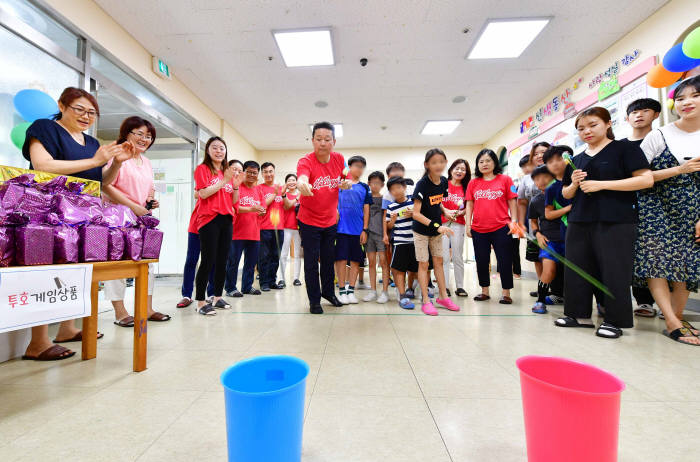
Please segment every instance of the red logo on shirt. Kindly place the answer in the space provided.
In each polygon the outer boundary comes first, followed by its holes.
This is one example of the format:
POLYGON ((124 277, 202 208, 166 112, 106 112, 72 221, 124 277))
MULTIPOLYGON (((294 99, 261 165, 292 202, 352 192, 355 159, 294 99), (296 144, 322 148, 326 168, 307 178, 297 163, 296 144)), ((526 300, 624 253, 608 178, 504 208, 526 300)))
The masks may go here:
POLYGON ((339 187, 341 180, 340 175, 336 178, 331 179, 329 175, 324 177, 319 177, 314 181, 312 189, 320 189, 326 187, 330 189, 334 189, 339 187))
POLYGON ((484 190, 480 190, 476 191, 474 195, 475 199, 480 199, 495 200, 503 196, 503 191, 499 190, 493 191, 489 189, 484 190))
POLYGON ((463 196, 455 194, 450 194, 442 200, 444 201, 442 202, 451 202, 455 204, 458 204, 459 202, 464 200, 463 196))

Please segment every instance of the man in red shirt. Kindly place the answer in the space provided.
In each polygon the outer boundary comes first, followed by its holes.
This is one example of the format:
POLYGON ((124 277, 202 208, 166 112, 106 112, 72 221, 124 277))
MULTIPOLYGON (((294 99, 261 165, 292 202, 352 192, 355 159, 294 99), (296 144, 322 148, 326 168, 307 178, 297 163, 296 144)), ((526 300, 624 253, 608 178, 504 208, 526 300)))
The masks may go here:
POLYGON ((322 297, 337 307, 343 306, 335 295, 334 284, 334 245, 337 228, 338 188, 349 189, 352 185, 349 180, 343 179, 344 159, 342 155, 332 151, 336 143, 333 125, 327 122, 321 122, 314 125, 312 135, 313 152, 306 155, 299 160, 297 168, 297 187, 301 195, 298 221, 304 255, 304 268, 306 287, 310 305, 310 312, 314 314, 322 314, 323 310, 320 303, 322 297), (320 262, 320 285, 319 282, 319 258, 320 262))
POLYGON ((266 212, 260 219, 260 249, 258 261, 258 268, 260 275, 260 284, 262 292, 266 292, 272 289, 281 289, 285 287, 277 284, 275 280, 279 264, 280 246, 284 242, 282 218, 284 214, 282 196, 287 188, 274 183, 275 177, 275 165, 270 162, 266 162, 261 165, 261 171, 264 182, 257 187, 263 200, 262 206, 266 208, 266 212))

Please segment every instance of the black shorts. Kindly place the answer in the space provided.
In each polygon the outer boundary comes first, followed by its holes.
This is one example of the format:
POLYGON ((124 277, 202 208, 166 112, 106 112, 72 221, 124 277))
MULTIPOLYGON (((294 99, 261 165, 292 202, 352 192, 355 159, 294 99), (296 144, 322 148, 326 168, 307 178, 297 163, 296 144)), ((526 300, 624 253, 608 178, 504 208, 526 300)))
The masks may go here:
POLYGON ((534 262, 540 262, 539 256, 540 250, 539 246, 529 241, 528 240, 526 247, 526 251, 525 256, 527 261, 534 262))
POLYGON ((343 260, 355 262, 359 263, 364 261, 364 253, 361 247, 359 235, 352 235, 339 233, 336 235, 335 252, 335 261, 343 260))
POLYGON ((413 243, 403 243, 405 244, 394 245, 393 248, 391 264, 390 263, 391 268, 401 272, 418 272, 418 262, 415 253, 415 248, 413 243))

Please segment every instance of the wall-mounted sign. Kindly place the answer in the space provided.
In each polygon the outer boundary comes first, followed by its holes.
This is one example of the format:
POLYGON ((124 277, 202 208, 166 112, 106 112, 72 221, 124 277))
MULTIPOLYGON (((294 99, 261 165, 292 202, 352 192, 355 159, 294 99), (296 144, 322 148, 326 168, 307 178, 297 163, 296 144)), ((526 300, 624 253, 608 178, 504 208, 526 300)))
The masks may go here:
POLYGON ((169 66, 160 58, 154 56, 152 59, 152 63, 153 71, 160 77, 164 79, 171 80, 171 75, 169 70, 169 66))
POLYGON ((637 48, 630 53, 626 53, 619 61, 617 61, 606 70, 603 72, 598 74, 588 83, 589 89, 592 89, 605 80, 608 80, 612 77, 617 75, 620 71, 620 64, 628 66, 640 56, 641 52, 637 48))
POLYGON ((573 92, 578 89, 583 81, 583 78, 579 78, 573 83, 572 87, 566 88, 561 95, 557 95, 536 111, 534 115, 529 117, 520 124, 520 134, 524 133, 534 126, 535 120, 541 123, 547 118, 552 116, 559 112, 560 110, 574 107, 574 102, 571 100, 573 92))
POLYGON ((601 101, 614 94, 620 91, 620 87, 617 75, 613 75, 609 80, 602 81, 600 85, 598 91, 598 101, 601 101))

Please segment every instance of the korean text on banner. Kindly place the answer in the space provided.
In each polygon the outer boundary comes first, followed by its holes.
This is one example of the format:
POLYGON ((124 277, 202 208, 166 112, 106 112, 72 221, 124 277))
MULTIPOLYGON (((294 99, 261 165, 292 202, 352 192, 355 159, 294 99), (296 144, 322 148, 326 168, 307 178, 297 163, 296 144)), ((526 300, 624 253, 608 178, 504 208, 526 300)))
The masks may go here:
POLYGON ((28 267, 4 268, 0 269, 0 333, 29 327, 89 316, 91 312, 90 290, 92 279, 92 264, 77 264, 75 265, 59 265, 28 267))

